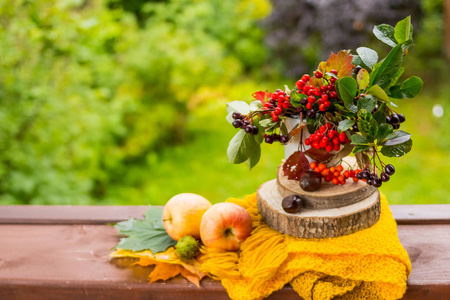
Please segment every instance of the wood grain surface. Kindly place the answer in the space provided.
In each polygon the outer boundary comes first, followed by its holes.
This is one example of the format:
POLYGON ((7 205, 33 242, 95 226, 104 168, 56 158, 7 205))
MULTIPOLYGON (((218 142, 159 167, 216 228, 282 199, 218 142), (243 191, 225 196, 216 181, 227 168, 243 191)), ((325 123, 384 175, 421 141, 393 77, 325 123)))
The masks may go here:
MULTIPOLYGON (((203 280, 200 289, 180 277, 164 282, 147 284, 147 277, 152 269, 129 265, 131 261, 127 259, 117 259, 111 260, 108 256, 110 250, 118 241, 117 231, 110 225, 71 224, 69 216, 73 207, 58 207, 59 221, 65 220, 66 224, 47 225, 43 224, 6 224, 0 225, 0 300, 13 300, 106 299, 110 300, 121 299, 194 299, 198 300, 209 299, 220 300, 229 298, 220 283, 207 279, 203 280)), ((449 299, 450 291, 450 225, 448 213, 446 219, 440 213, 449 212, 449 205, 430 206, 419 206, 399 206, 392 210, 403 217, 405 222, 414 223, 414 218, 419 219, 422 225, 398 225, 398 233, 400 240, 410 255, 413 269, 408 282, 408 289, 404 299, 431 299, 435 300, 449 299), (427 218, 436 221, 441 224, 426 223, 427 218)), ((108 221, 127 218, 126 214, 137 217, 145 211, 145 207, 102 207, 102 217, 108 221), (104 212, 113 211, 116 215, 109 216, 104 212)), ((268 299, 300 299, 288 284, 283 289, 272 294, 268 299)), ((86 207, 77 207, 94 219, 98 208, 86 207)), ((24 211, 32 207, 17 207, 12 207, 24 211)), ((50 212, 56 207, 48 207, 46 212, 50 212)), ((0 214, 0 220, 5 215, 0 214)), ((0 207, 1 211, 6 207, 0 207)))
MULTIPOLYGON (((298 213, 294 214, 286 213, 281 206, 283 196, 276 190, 279 183, 277 180, 271 180, 261 185, 257 192, 258 205, 258 209, 267 224, 273 229, 283 233, 302 238, 325 238, 336 237, 353 233, 368 228, 378 221, 380 214, 380 199, 378 190, 377 189, 364 199, 352 204, 341 207, 335 207, 327 209, 303 209, 298 213)), ((351 195, 356 194, 352 190, 351 195)))

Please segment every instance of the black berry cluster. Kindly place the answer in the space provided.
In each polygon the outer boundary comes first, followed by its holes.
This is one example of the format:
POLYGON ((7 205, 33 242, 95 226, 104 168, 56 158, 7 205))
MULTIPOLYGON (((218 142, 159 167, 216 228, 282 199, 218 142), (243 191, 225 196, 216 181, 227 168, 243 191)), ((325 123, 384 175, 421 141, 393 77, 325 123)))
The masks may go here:
POLYGON ((392 125, 394 130, 399 129, 401 123, 405 122, 405 116, 402 114, 393 113, 390 115, 386 116, 386 121, 387 123, 392 125))
POLYGON ((286 144, 289 140, 289 136, 287 135, 281 135, 274 133, 272 134, 265 134, 264 139, 266 143, 271 144, 274 142, 279 142, 283 144, 286 144))
POLYGON ((395 173, 395 169, 393 165, 391 164, 387 164, 389 165, 386 165, 384 170, 385 171, 380 174, 380 178, 376 173, 371 173, 369 169, 365 169, 357 174, 356 178, 364 180, 366 180, 367 184, 371 185, 375 187, 381 187, 382 183, 390 180, 390 176, 391 176, 395 173))
POLYGON ((258 134, 258 127, 251 124, 249 120, 245 119, 245 116, 237 112, 233 112, 232 116, 235 121, 234 120, 232 124, 235 128, 239 128, 245 130, 245 132, 251 134, 251 135, 255 135, 258 134))

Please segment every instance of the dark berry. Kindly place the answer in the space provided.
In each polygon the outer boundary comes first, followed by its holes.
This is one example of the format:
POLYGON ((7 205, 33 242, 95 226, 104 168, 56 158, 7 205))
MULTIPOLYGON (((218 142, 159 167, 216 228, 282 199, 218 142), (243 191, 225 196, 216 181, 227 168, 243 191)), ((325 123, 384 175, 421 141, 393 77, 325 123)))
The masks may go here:
POLYGON ((253 132, 253 126, 249 125, 248 125, 244 127, 245 132, 250 134, 251 133, 253 132))
POLYGON ((402 114, 398 114, 399 122, 402 123, 406 121, 404 120, 406 120, 404 115, 402 114))
POLYGON ((356 175, 356 178, 359 179, 363 179, 362 176, 362 172, 358 172, 356 175))
POLYGON ((236 128, 237 128, 241 127, 242 123, 240 120, 236 120, 231 124, 236 128))
POLYGON ((282 135, 280 138, 280 142, 284 144, 287 144, 285 143, 289 142, 289 136, 285 135, 282 135))
POLYGON ((312 109, 307 112, 307 117, 311 119, 314 119, 316 116, 316 111, 315 113, 314 109, 312 109))
POLYGON ((386 116, 386 123, 391 124, 391 116, 386 116))
POLYGON ((358 65, 358 67, 357 65, 354 69, 356 75, 362 68, 362 67, 358 65))
POLYGON ((257 126, 252 126, 252 133, 253 135, 257 135, 259 131, 259 130, 257 126))
POLYGON ((272 134, 272 138, 274 142, 279 141, 280 141, 280 136, 277 134, 272 134))
POLYGON ((304 111, 304 107, 303 106, 299 106, 297 109, 297 110, 299 113, 303 113, 304 111))
POLYGON ((312 192, 317 190, 321 187, 321 183, 322 177, 320 174, 313 171, 306 171, 303 175, 300 180, 300 187, 305 191, 312 192))
POLYGON ((305 106, 308 102, 306 97, 302 98, 300 101, 301 105, 304 105, 305 106))
POLYGON ((240 119, 241 114, 238 112, 234 112, 232 115, 233 119, 240 119))
POLYGON ((272 144, 273 143, 273 139, 271 135, 267 135, 265 138, 265 142, 269 144, 272 144))
POLYGON ((385 182, 389 181, 390 177, 387 173, 383 172, 380 174, 380 176, 382 181, 385 182))
POLYGON ((369 175, 369 179, 373 180, 374 181, 377 177, 378 176, 374 173, 373 173, 369 175))
POLYGON ((247 120, 243 120, 242 122, 242 126, 246 126, 250 125, 250 122, 247 120))
POLYGON ((366 183, 367 183, 367 184, 372 186, 374 183, 372 179, 368 179, 366 183))
POLYGON ((386 173, 391 176, 395 173, 395 167, 391 164, 387 164, 389 165, 386 165, 385 169, 385 173, 386 173))
POLYGON ((285 212, 293 214, 301 211, 302 207, 304 207, 304 201, 300 196, 296 195, 291 195, 284 198, 283 197, 282 203, 282 207, 285 212))
POLYGON ((392 125, 394 130, 396 130, 400 128, 400 124, 394 124, 392 125))
POLYGON ((359 132, 358 126, 356 122, 352 127, 352 130, 355 132, 359 132))
POLYGON ((381 187, 382 183, 382 180, 378 177, 376 177, 373 181, 373 186, 379 188, 377 187, 381 187))
POLYGON ((391 122, 393 125, 401 123, 400 122, 399 116, 395 113, 394 112, 391 116, 391 122))

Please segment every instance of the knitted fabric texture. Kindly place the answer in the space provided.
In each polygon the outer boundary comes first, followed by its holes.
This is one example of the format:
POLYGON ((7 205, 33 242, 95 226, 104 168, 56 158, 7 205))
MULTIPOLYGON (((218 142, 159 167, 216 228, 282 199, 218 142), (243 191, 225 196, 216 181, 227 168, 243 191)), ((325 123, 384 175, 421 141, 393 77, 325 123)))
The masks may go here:
POLYGON ((202 248, 201 271, 209 274, 214 278, 221 281, 231 298, 242 300, 262 299, 282 288, 288 282, 302 298, 318 300, 333 299, 400 299, 406 291, 406 282, 411 270, 411 263, 407 253, 398 240, 396 224, 384 195, 381 195, 381 213, 379 221, 370 228, 348 235, 335 238, 317 239, 302 239, 283 234, 271 229, 263 220, 258 211, 256 193, 241 199, 232 198, 227 200, 243 207, 251 214, 253 226, 252 235, 243 243, 238 253, 225 252, 215 249, 202 248))

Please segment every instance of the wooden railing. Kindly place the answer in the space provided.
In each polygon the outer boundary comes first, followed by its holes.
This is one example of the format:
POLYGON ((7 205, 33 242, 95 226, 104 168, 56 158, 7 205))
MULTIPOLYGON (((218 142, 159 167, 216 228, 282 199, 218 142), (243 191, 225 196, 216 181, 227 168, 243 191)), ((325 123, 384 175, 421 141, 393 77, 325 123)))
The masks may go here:
MULTIPOLYGON (((107 223, 120 221, 132 217, 140 218, 148 207, 142 206, 0 206, 0 299, 4 300, 103 299, 179 299, 212 300, 229 299, 221 284, 209 279, 203 279, 200 289, 179 277, 168 281, 149 285, 147 277, 151 269, 137 266, 130 267, 125 260, 111 260, 108 256, 110 250, 118 241, 117 231, 107 223)), ((398 224, 398 233, 400 240, 408 252, 411 260, 413 269, 408 281, 408 289, 404 299, 450 299, 450 205, 392 205, 391 209, 398 224)), ((272 294, 268 299, 300 299, 288 284, 283 289, 272 294)))

